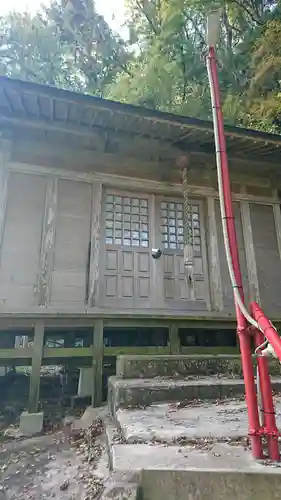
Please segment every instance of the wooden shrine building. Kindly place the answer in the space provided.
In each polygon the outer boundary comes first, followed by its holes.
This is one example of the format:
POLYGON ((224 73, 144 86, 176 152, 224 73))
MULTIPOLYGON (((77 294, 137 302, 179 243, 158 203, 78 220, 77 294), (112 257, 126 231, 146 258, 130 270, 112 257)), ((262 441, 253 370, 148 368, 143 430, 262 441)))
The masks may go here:
MULTIPOLYGON (((101 401, 103 358, 122 353, 230 353, 236 350, 235 321, 232 293, 224 251, 218 199, 213 130, 209 122, 149 110, 93 97, 1 77, 0 82, 0 365, 32 365, 30 396, 30 409, 37 410, 40 368, 42 364, 66 363, 71 358, 79 366, 92 366, 94 383, 93 397, 95 405, 101 401), (184 217, 188 217, 191 229, 194 260, 194 279, 191 287, 185 279, 183 261, 183 237, 184 217), (183 213, 182 164, 187 167, 188 214, 183 213), (35 341, 15 347, 15 337, 24 336, 35 341), (152 248, 161 248, 163 255, 158 261, 151 257, 152 248), (63 337, 62 345, 54 347, 50 340, 63 337)), ((278 326, 281 322, 281 220, 279 190, 281 186, 281 137, 229 126, 226 130, 241 263, 247 301, 251 298, 259 301, 267 314, 278 326)))

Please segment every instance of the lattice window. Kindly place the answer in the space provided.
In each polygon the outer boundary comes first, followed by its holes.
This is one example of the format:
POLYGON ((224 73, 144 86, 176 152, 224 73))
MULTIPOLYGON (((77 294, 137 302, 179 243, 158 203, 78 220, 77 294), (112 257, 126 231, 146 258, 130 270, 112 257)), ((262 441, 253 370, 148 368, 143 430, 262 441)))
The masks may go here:
POLYGON ((138 247, 149 247, 148 208, 148 200, 132 197, 113 195, 106 195, 106 243, 109 244, 138 247))
MULTIPOLYGON (((184 226, 183 203, 165 202, 161 202, 161 220, 162 242, 165 248, 179 250, 183 250, 184 246, 184 226)), ((197 254, 201 254, 201 239, 200 216, 199 204, 190 204, 188 207, 188 217, 189 227, 192 228, 192 236, 194 252, 197 254)))

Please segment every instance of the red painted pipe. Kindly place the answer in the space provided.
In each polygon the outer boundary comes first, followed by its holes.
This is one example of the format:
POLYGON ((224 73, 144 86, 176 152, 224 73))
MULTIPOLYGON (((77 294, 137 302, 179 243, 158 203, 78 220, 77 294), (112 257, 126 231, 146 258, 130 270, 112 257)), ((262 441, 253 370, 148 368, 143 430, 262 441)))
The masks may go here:
POLYGON ((259 305, 254 301, 250 306, 253 317, 260 326, 266 338, 272 346, 280 362, 281 362, 281 340, 277 332, 263 312, 259 305))
MULTIPOLYGON (((264 434, 267 438, 268 442, 268 446, 269 458, 275 461, 280 461, 280 456, 278 440, 279 434, 276 424, 276 420, 273 399, 271 382, 268 367, 268 362, 266 357, 259 356, 257 359, 259 375, 261 394, 264 417, 264 434)), ((255 336, 255 342, 257 348, 264 343, 264 336, 262 332, 256 329, 255 336)))
MULTIPOLYGON (((217 154, 220 155, 221 162, 222 178, 227 226, 228 235, 231 254, 236 281, 242 300, 244 300, 242 281, 240 266, 235 224, 230 184, 228 162, 224 129, 223 117, 220 100, 220 95, 218 73, 217 69, 215 49, 211 46, 208 51, 208 61, 212 83, 212 101, 213 111, 217 119, 217 124, 218 130, 214 129, 217 154)), ((262 458, 263 455, 260 434, 260 427, 257 398, 252 361, 251 352, 250 336, 248 334, 248 324, 236 303, 237 331, 239 337, 243 372, 245 384, 245 391, 248 410, 249 430, 249 434, 252 446, 252 453, 255 458, 262 458)))

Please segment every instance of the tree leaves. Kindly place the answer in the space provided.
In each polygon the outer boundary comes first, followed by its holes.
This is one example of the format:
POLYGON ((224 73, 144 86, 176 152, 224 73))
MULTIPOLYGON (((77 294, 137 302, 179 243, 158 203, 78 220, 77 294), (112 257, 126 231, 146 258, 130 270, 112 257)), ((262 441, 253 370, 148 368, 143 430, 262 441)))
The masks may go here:
POLYGON ((0 71, 10 76, 27 80, 31 80, 73 90, 91 92, 101 95, 103 87, 111 81, 119 70, 125 71, 128 59, 125 44, 119 37, 114 36, 107 23, 96 11, 92 0, 53 0, 49 7, 34 16, 27 14, 12 13, 0 19, 1 44, 0 49, 0 71))
POLYGON ((155 109, 203 118, 211 119, 210 97, 205 62, 205 25, 208 12, 216 6, 222 9, 222 27, 218 55, 221 89, 225 118, 228 123, 272 131, 281 130, 280 112, 281 108, 281 0, 201 0, 126 0, 126 25, 131 39, 127 42, 112 31, 104 19, 97 11, 93 0, 52 0, 50 6, 36 15, 13 13, 0 18, 0 73, 15 77, 47 84, 81 92, 86 92, 155 109))
MULTIPOLYGON (((213 0, 166 0, 127 0, 128 27, 133 27, 134 35, 134 43, 138 41, 138 56, 134 63, 131 76, 119 75, 113 84, 109 86, 108 95, 115 99, 197 117, 211 118, 210 99, 204 58, 205 50, 205 25, 208 12, 215 7, 213 0)), ((222 9, 222 31, 218 54, 220 73, 221 90, 226 121, 232 124, 239 124, 267 130, 277 129, 281 90, 279 86, 281 62, 281 18, 280 1, 270 0, 217 0, 216 5, 222 9)))

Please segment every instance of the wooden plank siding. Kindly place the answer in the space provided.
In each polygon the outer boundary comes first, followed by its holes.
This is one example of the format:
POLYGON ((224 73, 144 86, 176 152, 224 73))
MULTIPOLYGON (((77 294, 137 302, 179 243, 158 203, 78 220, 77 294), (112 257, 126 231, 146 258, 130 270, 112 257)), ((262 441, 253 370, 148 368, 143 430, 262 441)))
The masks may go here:
MULTIPOLYGON (((218 250, 222 288, 223 302, 223 311, 235 314, 234 313, 234 309, 233 292, 231 284, 227 265, 223 239, 221 216, 220 211, 219 202, 216 199, 215 206, 218 241, 218 250)), ((249 295, 249 282, 245 248, 245 244, 242 227, 241 216, 241 208, 239 203, 235 202, 234 205, 234 213, 238 244, 240 264, 241 268, 242 278, 246 302, 248 301, 249 295)))
POLYGON ((10 173, 8 181, 8 188, 5 219, 3 231, 3 240, 1 249, 0 272, 0 299, 1 309, 9 308, 13 308, 20 305, 21 309, 36 305, 37 276, 40 256, 41 240, 45 206, 46 186, 46 177, 37 175, 31 176, 19 173, 10 173))
POLYGON ((69 306, 73 307, 85 304, 86 300, 86 288, 87 270, 89 255, 91 216, 92 188, 91 184, 80 182, 75 182, 68 180, 58 179, 58 188, 57 218, 55 244, 53 266, 51 274, 51 283, 50 305, 58 307, 69 306))
POLYGON ((258 282, 261 305, 266 314, 279 317, 281 314, 281 306, 280 302, 281 292, 281 269, 280 252, 276 229, 281 230, 278 226, 278 219, 276 219, 273 206, 267 205, 256 204, 250 203, 250 214, 252 227, 253 241, 255 252, 258 282))
MULTIPOLYGON (((232 292, 224 252, 218 201, 213 189, 190 188, 190 206, 197 210, 200 232, 193 235, 200 240, 195 258, 195 300, 190 299, 184 280, 180 225, 182 198, 177 186, 157 185, 154 195, 150 190, 150 182, 136 179, 120 190, 120 178, 112 175, 108 186, 108 177, 67 173, 65 178, 60 171, 26 165, 26 170, 16 171, 14 167, 4 170, 1 165, 0 186, 0 252, 0 313, 12 311, 34 312, 43 308, 47 312, 81 314, 92 311, 127 312, 131 316, 144 312, 152 317, 162 312, 171 317, 215 316, 222 318, 234 313, 232 292), (151 259, 151 249, 160 246, 164 252, 159 262, 151 259), (105 205, 112 202, 111 196, 121 208, 116 213, 105 205), (165 248, 165 237, 169 238, 169 247, 165 248), (115 231, 114 235, 110 233, 111 227, 115 231)), ((240 259, 246 298, 260 298, 267 312, 277 318, 281 317, 278 298, 281 290, 281 254, 280 209, 275 195, 267 199, 244 193, 235 193, 234 204, 240 259)))

